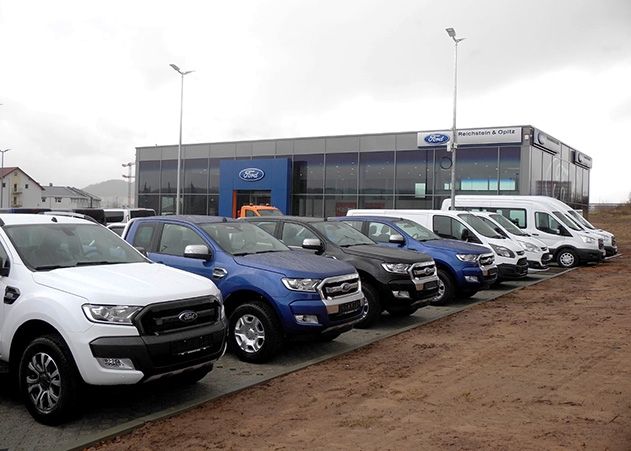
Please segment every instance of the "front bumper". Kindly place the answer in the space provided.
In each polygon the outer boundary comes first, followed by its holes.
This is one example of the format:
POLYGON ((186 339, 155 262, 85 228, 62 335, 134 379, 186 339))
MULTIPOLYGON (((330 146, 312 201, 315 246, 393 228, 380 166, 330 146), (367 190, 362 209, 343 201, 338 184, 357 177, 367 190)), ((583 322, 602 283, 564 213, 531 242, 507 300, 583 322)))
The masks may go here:
POLYGON ((607 258, 608 257, 618 254, 618 250, 617 246, 604 246, 607 258))
POLYGON ((143 375, 141 382, 177 374, 193 369, 207 366, 212 368, 213 363, 222 356, 225 351, 226 346, 227 324, 221 320, 211 325, 160 335, 122 336, 102 337, 94 339, 89 344, 93 358, 130 359, 134 366, 134 370, 128 371, 140 371, 143 375))
POLYGON ((576 249, 576 252, 580 261, 585 263, 594 262, 598 262, 602 261, 603 257, 602 251, 598 249, 576 249))
POLYGON ((528 266, 529 270, 534 270, 532 271, 538 272, 545 271, 549 269, 548 263, 553 259, 553 255, 549 252, 542 255, 540 260, 528 260, 528 266))
POLYGON ((419 308, 430 304, 438 294, 438 289, 439 285, 437 276, 433 275, 428 277, 410 279, 392 280, 388 283, 386 292, 380 296, 385 308, 389 305, 403 306, 405 305, 419 308))
POLYGON ((526 277, 528 273, 528 264, 527 259, 524 257, 518 260, 517 264, 506 264, 508 263, 499 264, 498 267, 499 272, 498 279, 499 280, 520 279, 526 277))

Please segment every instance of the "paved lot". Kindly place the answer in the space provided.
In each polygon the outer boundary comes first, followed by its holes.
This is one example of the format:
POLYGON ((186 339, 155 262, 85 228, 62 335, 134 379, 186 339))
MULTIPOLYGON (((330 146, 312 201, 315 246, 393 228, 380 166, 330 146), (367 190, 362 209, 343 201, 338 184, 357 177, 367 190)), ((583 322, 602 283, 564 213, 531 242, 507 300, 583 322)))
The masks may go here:
POLYGON ((82 414, 77 420, 63 426, 54 428, 41 425, 34 421, 22 405, 9 390, 6 378, 0 378, 0 449, 21 450, 47 450, 75 448, 153 419, 174 413, 204 401, 218 397, 352 350, 378 340, 467 308, 472 305, 494 299, 510 290, 528 285, 561 273, 560 268, 552 268, 547 272, 529 276, 526 280, 505 283, 498 289, 484 291, 467 301, 443 307, 427 307, 406 318, 391 318, 385 315, 375 328, 368 330, 354 330, 343 335, 331 343, 294 343, 288 346, 284 353, 271 364, 253 365, 243 363, 227 354, 209 375, 199 383, 186 387, 170 386, 166 384, 151 384, 131 387, 101 388, 91 390, 86 397, 82 414))

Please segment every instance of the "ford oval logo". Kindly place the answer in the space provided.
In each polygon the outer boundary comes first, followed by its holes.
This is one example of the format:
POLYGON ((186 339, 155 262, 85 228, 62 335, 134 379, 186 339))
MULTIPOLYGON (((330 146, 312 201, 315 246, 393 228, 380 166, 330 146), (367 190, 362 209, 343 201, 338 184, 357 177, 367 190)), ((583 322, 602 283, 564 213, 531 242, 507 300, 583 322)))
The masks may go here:
POLYGON ((425 137, 424 141, 430 144, 440 144, 448 142, 450 138, 446 135, 444 134, 434 133, 436 134, 431 134, 425 137))
POLYGON ((178 319, 183 322, 191 322, 197 319, 198 318, 198 314, 193 311, 187 310, 182 312, 178 315, 178 319))
POLYGON ((352 285, 350 283, 346 282, 342 284, 341 287, 342 292, 346 293, 351 290, 352 285))
POLYGON ((239 178, 245 181, 253 182, 258 181, 264 178, 265 172, 258 168, 247 168, 239 171, 239 178))

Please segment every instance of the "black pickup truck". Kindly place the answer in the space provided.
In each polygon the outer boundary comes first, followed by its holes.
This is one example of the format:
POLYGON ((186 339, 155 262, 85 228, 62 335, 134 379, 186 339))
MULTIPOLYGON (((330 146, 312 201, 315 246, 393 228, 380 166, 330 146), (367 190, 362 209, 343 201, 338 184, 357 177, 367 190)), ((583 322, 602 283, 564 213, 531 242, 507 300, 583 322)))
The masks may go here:
POLYGON ((390 315, 403 316, 413 314, 418 308, 428 305, 438 294, 438 281, 435 264, 432 258, 425 254, 406 250, 382 247, 347 224, 314 217, 273 216, 275 217, 254 217, 241 219, 255 224, 282 241, 290 248, 308 250, 317 254, 350 263, 355 267, 360 276, 363 292, 368 303, 368 314, 355 327, 366 328, 372 325, 385 309, 390 315))

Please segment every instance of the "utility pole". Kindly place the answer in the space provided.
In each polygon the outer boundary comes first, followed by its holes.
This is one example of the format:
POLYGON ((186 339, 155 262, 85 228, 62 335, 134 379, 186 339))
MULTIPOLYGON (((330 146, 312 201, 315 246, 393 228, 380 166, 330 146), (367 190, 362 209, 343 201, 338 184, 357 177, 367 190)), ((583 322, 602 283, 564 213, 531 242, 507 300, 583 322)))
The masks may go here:
POLYGON ((4 207, 3 206, 3 188, 5 183, 4 170, 4 154, 12 149, 8 148, 7 149, 1 150, 0 151, 2 155, 1 158, 1 168, 0 172, 1 176, 0 187, 0 208, 4 207))
POLYGON ((451 174, 451 211, 456 209, 455 199, 456 180, 456 164, 457 142, 456 116, 457 94, 457 70, 458 48, 458 44, 466 38, 456 38, 456 31, 452 28, 445 29, 454 42, 454 86, 453 109, 452 138, 451 146, 448 146, 448 152, 451 148, 452 157, 451 174))
POLYGON ((122 167, 127 167, 128 169, 128 173, 127 175, 123 174, 122 177, 126 179, 128 179, 128 201, 127 208, 132 208, 132 193, 131 195, 132 187, 132 180, 134 177, 132 174, 132 168, 136 164, 132 162, 129 162, 125 164, 122 164, 122 167))

